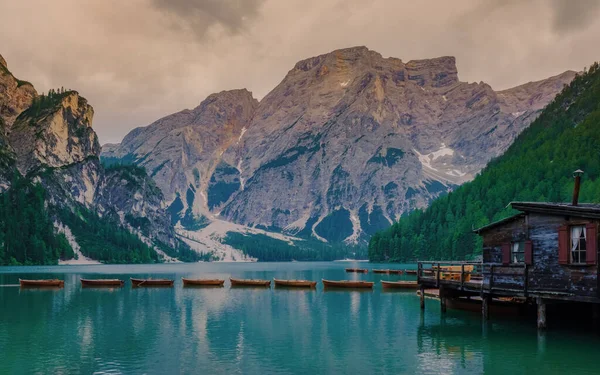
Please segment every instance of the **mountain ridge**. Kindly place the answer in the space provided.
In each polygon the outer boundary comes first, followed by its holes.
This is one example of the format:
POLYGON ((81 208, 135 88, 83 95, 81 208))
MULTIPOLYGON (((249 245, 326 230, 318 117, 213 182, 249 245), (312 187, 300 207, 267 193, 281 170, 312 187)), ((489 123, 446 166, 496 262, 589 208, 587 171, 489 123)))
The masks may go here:
MULTIPOLYGON (((102 154, 103 160, 144 166, 163 192, 176 222, 196 223, 203 218, 218 218, 249 226, 331 241, 356 242, 391 224, 406 212, 426 206, 432 200, 473 177, 493 157, 501 154, 518 134, 536 117, 540 110, 576 73, 568 72, 543 80, 496 92, 486 83, 468 83, 459 81, 455 58, 450 56, 404 62, 396 57, 385 58, 363 46, 338 50, 299 61, 275 88, 258 102, 251 96, 233 103, 231 98, 222 100, 220 115, 212 117, 220 132, 195 127, 197 138, 212 139, 209 143, 189 137, 176 148, 174 140, 181 139, 181 134, 172 134, 175 128, 192 126, 193 121, 173 121, 172 116, 184 116, 187 110, 163 118, 146 127, 137 128, 126 136, 123 143, 107 147, 102 154), (163 141, 140 147, 153 137, 163 141), (229 124, 232 132, 222 131, 224 124, 229 124)), ((213 99, 230 93, 226 91, 208 96, 213 99)))
POLYGON ((507 205, 512 201, 557 202, 570 202, 574 182, 572 176, 573 171, 581 168, 585 171, 580 196, 580 202, 600 202, 600 168, 598 154, 600 143, 598 128, 600 121, 600 66, 596 63, 579 75, 548 104, 538 118, 522 133, 503 155, 491 161, 474 180, 465 184, 450 194, 432 203, 426 210, 408 215, 387 229, 376 234, 371 238, 369 246, 369 259, 373 261, 393 261, 404 262, 416 259, 447 259, 460 260, 480 256, 481 238, 471 230, 502 219, 518 213, 507 205))

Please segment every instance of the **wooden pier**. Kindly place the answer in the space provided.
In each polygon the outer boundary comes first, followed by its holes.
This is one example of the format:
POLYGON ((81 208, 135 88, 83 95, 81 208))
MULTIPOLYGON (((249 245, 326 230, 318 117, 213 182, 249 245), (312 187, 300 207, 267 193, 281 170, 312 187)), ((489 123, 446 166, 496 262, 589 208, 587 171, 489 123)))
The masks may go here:
POLYGON ((539 330, 547 327, 547 305, 551 303, 573 304, 571 311, 578 311, 576 304, 592 304, 593 323, 597 327, 600 319, 600 268, 598 264, 600 213, 600 204, 580 204, 578 200, 582 171, 578 170, 573 173, 575 180, 572 203, 524 202, 514 202, 509 205, 520 213, 487 225, 473 231, 483 237, 482 262, 418 262, 417 276, 421 291, 421 307, 424 308, 424 288, 435 288, 439 290, 441 309, 445 312, 447 299, 465 296, 480 296, 482 303, 482 314, 485 320, 489 318, 489 305, 493 299, 510 298, 523 300, 537 307, 537 323, 539 330))

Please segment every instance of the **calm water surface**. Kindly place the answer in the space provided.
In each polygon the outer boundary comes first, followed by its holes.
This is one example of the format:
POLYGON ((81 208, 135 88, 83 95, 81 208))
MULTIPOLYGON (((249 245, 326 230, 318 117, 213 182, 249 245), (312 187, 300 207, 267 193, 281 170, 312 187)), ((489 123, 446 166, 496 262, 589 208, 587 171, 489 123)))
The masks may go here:
MULTIPOLYGON (((348 274, 343 271, 350 263, 327 263, 179 264, 170 265, 78 266, 0 268, 0 285, 18 284, 18 278, 58 277, 65 280, 65 288, 58 290, 22 290, 17 286, 0 286, 0 374, 61 373, 236 374, 329 374, 468 373, 479 374, 538 373, 551 374, 598 373, 600 338, 588 332, 555 329, 538 336, 534 321, 502 318, 483 324, 478 314, 453 310, 442 316, 437 300, 427 300, 425 313, 420 312, 418 298, 413 292, 383 292, 377 283, 373 291, 323 291, 319 282, 317 290, 230 289, 228 281, 223 289, 182 289, 181 276, 209 277, 334 279, 395 280, 409 278, 405 276, 348 274), (132 276, 176 278, 175 288, 131 288, 129 281, 120 289, 81 289, 79 278, 119 277, 127 279, 132 276)), ((362 263, 360 267, 383 268, 379 265, 362 263)))

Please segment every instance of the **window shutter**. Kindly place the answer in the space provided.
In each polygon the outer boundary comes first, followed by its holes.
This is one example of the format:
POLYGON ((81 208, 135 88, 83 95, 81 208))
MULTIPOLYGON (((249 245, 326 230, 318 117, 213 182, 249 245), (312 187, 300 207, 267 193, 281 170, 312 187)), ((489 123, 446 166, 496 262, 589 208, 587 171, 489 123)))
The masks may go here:
POLYGON ((526 242, 525 240, 524 256, 525 260, 525 264, 530 265, 532 265, 533 256, 532 251, 532 242, 531 240, 527 240, 526 242))
POLYGON ((511 244, 509 243, 504 243, 502 246, 502 262, 505 266, 506 265, 510 263, 510 254, 511 244))
POLYGON ((588 223, 586 226, 586 264, 596 264, 597 254, 597 227, 596 223, 588 223))
POLYGON ((563 226, 559 228, 559 242, 558 246, 559 258, 559 264, 569 264, 569 234, 567 226, 563 226))

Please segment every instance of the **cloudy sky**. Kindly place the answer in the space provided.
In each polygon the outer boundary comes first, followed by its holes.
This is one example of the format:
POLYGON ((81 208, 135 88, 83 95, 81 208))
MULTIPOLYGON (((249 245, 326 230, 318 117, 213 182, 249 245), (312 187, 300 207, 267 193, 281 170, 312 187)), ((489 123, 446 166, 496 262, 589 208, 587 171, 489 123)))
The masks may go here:
POLYGON ((96 108, 94 126, 102 143, 119 141, 132 128, 146 125, 167 114, 186 108, 193 108, 210 93, 235 88, 247 88, 259 99, 277 84, 298 60, 346 47, 364 45, 385 55, 407 60, 450 55, 456 56, 460 79, 464 81, 485 81, 497 90, 558 74, 568 69, 581 70, 600 58, 600 0, 254 0, 0 0, 0 52, 8 62, 9 69, 18 77, 32 82, 40 92, 59 86, 78 90, 96 108))

